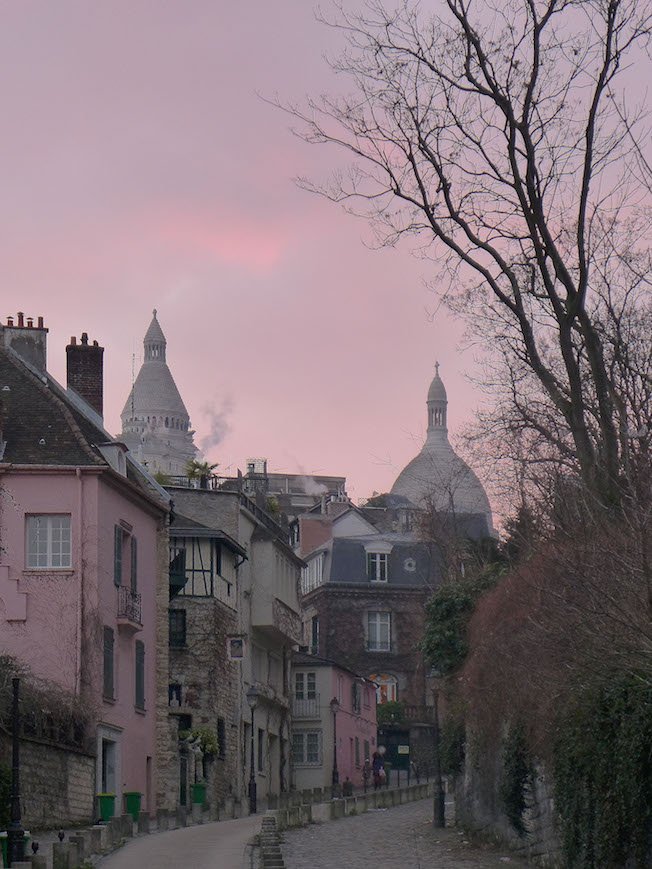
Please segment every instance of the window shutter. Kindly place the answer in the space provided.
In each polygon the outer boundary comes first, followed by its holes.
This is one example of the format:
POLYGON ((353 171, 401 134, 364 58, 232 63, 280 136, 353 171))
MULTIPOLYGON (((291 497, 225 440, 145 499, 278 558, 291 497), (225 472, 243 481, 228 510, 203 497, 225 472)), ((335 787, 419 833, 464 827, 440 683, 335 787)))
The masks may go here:
POLYGON ((131 539, 131 589, 133 593, 137 592, 138 585, 137 578, 137 539, 132 536, 131 539))
POLYGON ((119 525, 114 526, 114 527, 114 583, 116 586, 120 586, 122 582, 122 560, 123 530, 119 525))
POLYGON ((137 640, 135 643, 135 706, 140 709, 145 709, 145 647, 142 641, 137 640))
POLYGON ((104 627, 103 634, 103 696, 108 699, 114 699, 114 633, 112 629, 108 627, 104 627))

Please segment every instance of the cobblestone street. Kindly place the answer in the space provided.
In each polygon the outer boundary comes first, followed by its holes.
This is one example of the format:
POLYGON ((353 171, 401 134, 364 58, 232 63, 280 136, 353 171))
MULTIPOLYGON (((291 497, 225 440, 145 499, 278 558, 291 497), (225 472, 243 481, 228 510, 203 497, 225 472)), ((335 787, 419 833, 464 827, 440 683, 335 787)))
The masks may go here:
POLYGON ((480 846, 470 842, 465 835, 455 828, 436 830, 431 827, 432 800, 423 800, 418 802, 386 810, 377 810, 332 822, 284 832, 282 848, 286 869, 412 869, 492 869, 506 866, 521 869, 532 864, 509 854, 509 850, 480 846))

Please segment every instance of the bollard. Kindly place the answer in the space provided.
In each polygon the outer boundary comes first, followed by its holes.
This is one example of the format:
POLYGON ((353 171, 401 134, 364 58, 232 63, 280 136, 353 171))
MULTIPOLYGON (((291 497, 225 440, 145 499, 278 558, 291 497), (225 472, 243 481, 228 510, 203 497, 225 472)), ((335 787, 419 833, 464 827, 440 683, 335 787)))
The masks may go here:
POLYGON ((53 869, 69 869, 69 845, 62 842, 56 842, 52 844, 53 869))
POLYGON ((69 838, 69 842, 77 845, 78 849, 78 855, 80 861, 84 860, 85 856, 87 856, 84 837, 81 835, 71 835, 69 838))
POLYGON ((47 869, 47 858, 43 855, 33 855, 30 859, 32 869, 47 869))
POLYGON ((141 810, 138 817, 138 830, 139 834, 148 834, 150 831, 150 817, 148 812, 141 810))

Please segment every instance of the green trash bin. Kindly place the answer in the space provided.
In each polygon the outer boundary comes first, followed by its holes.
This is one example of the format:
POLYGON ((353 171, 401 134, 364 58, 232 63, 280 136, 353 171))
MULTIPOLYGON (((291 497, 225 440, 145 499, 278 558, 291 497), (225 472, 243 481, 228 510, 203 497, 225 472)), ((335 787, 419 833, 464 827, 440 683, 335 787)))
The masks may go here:
POLYGON ((123 793, 124 799, 124 809, 126 814, 130 814, 132 816, 133 820, 137 822, 141 808, 141 802, 142 796, 141 792, 131 791, 123 793))
POLYGON ((110 820, 115 814, 115 793, 99 793, 97 796, 99 813, 101 820, 106 821, 110 820))
MULTIPOLYGON (((3 866, 8 866, 8 834, 5 830, 0 833, 0 850, 2 854, 3 866)), ((26 830, 24 832, 25 855, 28 854, 31 837, 30 831, 26 830)))
POLYGON ((192 800, 193 804, 199 804, 203 806, 206 800, 206 782, 197 782, 192 785, 192 800))

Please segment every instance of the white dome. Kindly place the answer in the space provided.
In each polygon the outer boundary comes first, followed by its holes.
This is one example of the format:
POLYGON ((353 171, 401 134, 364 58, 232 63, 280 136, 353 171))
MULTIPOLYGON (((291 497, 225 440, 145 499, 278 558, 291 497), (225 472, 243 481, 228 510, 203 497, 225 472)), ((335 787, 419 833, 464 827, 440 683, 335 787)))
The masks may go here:
POLYGON ((428 430, 426 442, 417 456, 408 463, 398 476, 391 490, 391 494, 406 498, 416 507, 460 514, 482 514, 486 517, 488 533, 493 533, 491 509, 487 496, 479 479, 471 469, 455 452, 449 443, 446 425, 447 399, 445 387, 439 375, 437 364, 435 377, 430 386, 427 402, 428 412, 428 430))

